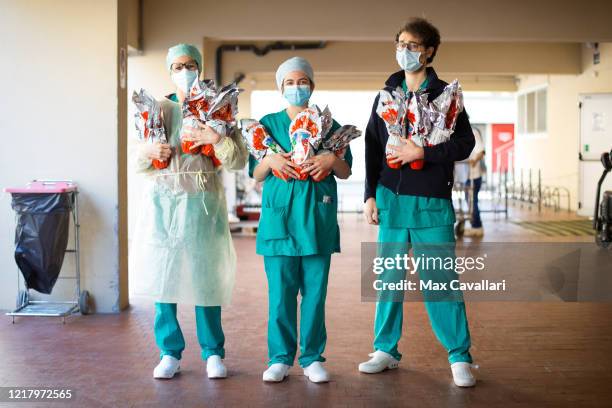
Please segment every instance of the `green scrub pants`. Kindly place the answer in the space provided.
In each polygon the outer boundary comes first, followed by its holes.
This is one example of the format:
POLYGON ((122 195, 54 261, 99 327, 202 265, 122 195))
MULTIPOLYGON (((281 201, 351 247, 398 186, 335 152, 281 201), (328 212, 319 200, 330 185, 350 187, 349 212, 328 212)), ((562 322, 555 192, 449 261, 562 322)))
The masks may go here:
POLYGON ((300 307, 300 350, 299 365, 305 368, 316 361, 325 361, 323 354, 327 338, 325 323, 325 304, 331 255, 312 255, 308 256, 264 256, 264 262, 268 283, 269 312, 268 331, 268 342, 269 364, 280 363, 292 366, 295 358, 297 347, 297 298, 299 292, 302 297, 300 307))
MULTIPOLYGON (((161 351, 160 358, 165 355, 170 355, 180 360, 182 353, 185 348, 185 342, 177 317, 177 303, 161 303, 157 302, 155 305, 156 312, 154 326, 154 332, 157 345, 161 351)), ((215 306, 207 307, 201 306, 195 306, 196 328, 198 340, 202 350, 201 354, 203 361, 212 355, 217 355, 224 359, 225 355, 224 344, 225 339, 221 323, 221 306, 215 306)))
MULTIPOLYGON (((448 353, 449 363, 462 362, 473 362, 469 352, 470 344, 470 337, 464 303, 460 292, 455 290, 452 301, 441 300, 424 302, 432 328, 436 336, 448 353)), ((450 256, 454 259, 454 233, 452 224, 443 226, 423 228, 397 228, 379 227, 379 243, 406 243, 403 252, 405 253, 410 242, 413 248, 413 256, 450 256), (434 247, 421 244, 446 244, 432 249, 434 247)), ((393 301, 383 300, 377 301, 374 329, 374 349, 384 351, 400 361, 401 355, 398 351, 398 343, 402 334, 403 312, 403 291, 399 296, 394 295, 393 301)), ((446 281, 456 278, 456 273, 434 271, 418 271, 420 280, 446 281)), ((397 245, 383 246, 383 252, 400 252, 397 245)), ((400 271, 395 273, 394 281, 404 279, 407 271, 400 271)), ((394 253, 385 253, 384 256, 394 256, 394 253)), ((428 294, 422 293, 426 299, 428 294)))

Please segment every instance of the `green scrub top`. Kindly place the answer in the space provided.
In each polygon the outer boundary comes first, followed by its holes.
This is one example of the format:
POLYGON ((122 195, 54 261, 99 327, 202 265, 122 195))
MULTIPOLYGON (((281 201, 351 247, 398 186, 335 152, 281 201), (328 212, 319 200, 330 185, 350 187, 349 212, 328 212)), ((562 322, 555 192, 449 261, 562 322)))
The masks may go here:
MULTIPOLYGON (((455 215, 451 200, 447 199, 409 195, 399 195, 379 184, 376 191, 376 201, 379 212, 379 226, 387 228, 424 228, 441 226, 454 224, 455 220, 455 215)), ((421 85, 419 90, 425 90, 428 82, 427 78, 421 85)), ((407 92, 407 87, 405 79, 402 83, 402 89, 407 92)))
MULTIPOLYGON (((274 176, 270 172, 264 181, 263 187, 261 216, 256 241, 256 254, 267 256, 301 256, 329 254, 340 251, 339 228, 337 222, 337 187, 333 172, 322 181, 315 182, 310 178, 303 181, 290 178, 284 181, 274 176)), ((264 116, 260 121, 266 130, 285 151, 291 151, 289 132, 291 120, 285 109, 281 111, 264 116)), ((249 162, 249 173, 251 177, 258 162, 250 155, 249 162)), ((348 165, 353 165, 350 147, 346 150, 345 159, 348 165)), ((334 119, 330 134, 341 127, 334 119)))

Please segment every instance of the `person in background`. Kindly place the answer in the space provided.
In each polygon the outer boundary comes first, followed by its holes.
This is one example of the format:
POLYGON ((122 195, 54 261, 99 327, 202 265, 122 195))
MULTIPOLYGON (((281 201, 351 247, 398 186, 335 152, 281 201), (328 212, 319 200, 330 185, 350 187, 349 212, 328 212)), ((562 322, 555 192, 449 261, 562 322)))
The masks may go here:
MULTIPOLYGON (((259 163, 250 155, 249 174, 258 181, 263 181, 262 210, 256 242, 256 253, 264 256, 264 265, 268 283, 269 310, 268 331, 268 368, 263 374, 263 382, 280 382, 285 378, 294 362, 297 346, 297 296, 301 293, 300 316, 300 352, 299 363, 309 380, 316 383, 329 381, 330 375, 322 363, 327 337, 325 322, 325 305, 331 254, 340 251, 340 240, 337 218, 337 193, 336 178, 345 179, 351 175, 352 156, 349 147, 343 159, 332 154, 314 156, 301 164, 302 170, 310 175, 306 180, 300 180, 295 164, 291 161, 290 153, 267 154, 259 163), (287 177, 285 181, 273 175, 273 170, 287 177), (331 171, 329 175, 317 182, 312 180, 331 171)), ((285 152, 291 152, 289 128, 292 121, 298 114, 308 108, 311 95, 314 88, 314 73, 309 61, 295 56, 281 64, 276 71, 277 87, 289 104, 288 108, 264 116, 260 121, 268 133, 285 152)), ((329 135, 341 126, 333 120, 329 135)))
POLYGON ((483 161, 485 154, 484 144, 480 132, 477 128, 472 128, 475 139, 475 145, 468 159, 469 171, 469 178, 465 185, 469 187, 473 183, 473 194, 472 217, 470 221, 471 228, 464 230, 464 236, 469 237, 482 237, 484 233, 480 215, 478 195, 481 188, 482 182, 486 167, 483 166, 483 161))

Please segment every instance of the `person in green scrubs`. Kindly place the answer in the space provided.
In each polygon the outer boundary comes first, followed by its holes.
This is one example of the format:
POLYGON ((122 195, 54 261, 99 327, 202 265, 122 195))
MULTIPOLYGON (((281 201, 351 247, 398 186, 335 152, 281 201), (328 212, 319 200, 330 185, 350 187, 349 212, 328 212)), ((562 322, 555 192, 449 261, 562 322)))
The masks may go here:
MULTIPOLYGON (((310 175, 306 180, 300 180, 295 164, 290 160, 290 153, 267 154, 259 163, 250 156, 249 174, 258 181, 263 181, 262 210, 256 242, 256 253, 264 256, 264 264, 268 283, 269 307, 268 338, 269 366, 263 374, 263 381, 278 382, 285 378, 294 361, 297 349, 297 296, 301 293, 300 340, 299 364, 304 370, 304 375, 314 382, 329 382, 329 374, 322 364, 325 360, 323 353, 326 345, 325 304, 331 254, 340 251, 339 228, 337 222, 337 190, 335 178, 347 179, 351 173, 352 156, 349 147, 343 159, 331 154, 314 156, 302 164, 302 170, 310 175), (330 171, 330 175, 317 183, 312 179, 330 171), (285 181, 273 175, 272 169, 289 178, 285 181)), ((290 124, 297 114, 307 108, 311 94, 314 89, 314 75, 311 65, 304 58, 294 57, 280 65, 276 74, 277 86, 289 104, 287 109, 264 116, 260 122, 286 153, 291 150, 289 131, 290 124)), ((335 120, 329 135, 341 126, 335 120)))
MULTIPOLYGON (((459 114, 454 132, 448 141, 434 146, 419 147, 410 140, 392 149, 388 157, 385 149, 388 133, 385 124, 376 113, 377 99, 365 134, 366 150, 366 186, 364 215, 370 224, 379 226, 379 256, 392 257, 405 254, 411 246, 414 258, 425 257, 431 259, 455 259, 454 212, 451 199, 453 166, 455 161, 463 160, 469 155, 474 145, 474 137, 465 110, 459 114), (421 169, 412 169, 409 163, 422 159, 425 163, 421 169), (397 169, 388 164, 402 166, 397 169)), ((384 86, 388 93, 400 86, 409 99, 426 92, 430 101, 442 93, 446 83, 438 78, 432 67, 426 66, 432 62, 440 43, 439 31, 425 19, 414 18, 403 27, 396 36, 396 59, 402 70, 391 75, 384 86)), ((426 290, 422 292, 433 331, 447 352, 454 381, 457 386, 474 386, 475 380, 470 370, 472 359, 469 351, 471 343, 464 302, 460 291, 445 291, 435 292, 426 290)), ((403 311, 403 291, 391 294, 381 290, 376 307, 372 358, 358 366, 363 373, 376 373, 397 367, 402 356, 397 348, 402 335, 403 311)), ((419 279, 424 282, 448 283, 458 277, 453 269, 431 267, 430 269, 418 268, 419 279)), ((406 270, 385 270, 382 281, 399 282, 406 276, 406 270)))

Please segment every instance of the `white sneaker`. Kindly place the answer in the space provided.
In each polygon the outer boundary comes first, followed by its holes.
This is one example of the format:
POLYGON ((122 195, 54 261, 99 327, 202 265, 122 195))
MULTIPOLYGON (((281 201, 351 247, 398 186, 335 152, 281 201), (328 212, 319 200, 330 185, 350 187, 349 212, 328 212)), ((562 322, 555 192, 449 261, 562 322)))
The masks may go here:
POLYGON ((455 385, 459 387, 471 387, 476 384, 476 380, 472 374, 470 368, 478 369, 478 366, 465 362, 457 362, 450 365, 455 385))
POLYGON ((316 383, 322 383, 330 381, 330 377, 329 373, 320 361, 316 361, 303 369, 304 374, 311 382, 316 383))
POLYGON ((484 235, 484 231, 482 227, 478 228, 470 228, 465 230, 463 235, 467 237, 481 237, 484 235))
POLYGON ((169 355, 164 355, 161 360, 159 364, 155 368, 153 374, 154 378, 159 379, 168 379, 173 378, 176 373, 180 372, 180 364, 178 359, 169 355))
POLYGON ((288 372, 291 366, 285 364, 279 363, 273 363, 263 374, 263 381, 268 382, 280 382, 284 380, 284 378, 288 376, 288 372))
POLYGON ((398 367, 399 361, 389 354, 382 351, 378 350, 373 353, 369 353, 370 360, 359 364, 359 371, 364 373, 368 373, 372 374, 381 372, 387 369, 394 369, 398 367))
POLYGON ((208 378, 214 379, 225 378, 227 377, 227 370, 225 366, 222 361, 221 357, 217 355, 211 355, 207 360, 207 364, 206 369, 208 378))

